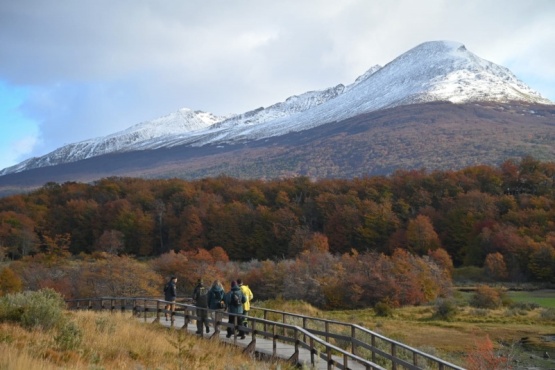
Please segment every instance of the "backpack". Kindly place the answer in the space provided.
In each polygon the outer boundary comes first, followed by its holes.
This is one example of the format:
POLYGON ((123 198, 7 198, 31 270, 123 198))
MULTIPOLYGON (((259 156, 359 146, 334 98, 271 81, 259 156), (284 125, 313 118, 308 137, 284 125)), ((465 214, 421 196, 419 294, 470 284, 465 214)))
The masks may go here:
POLYGON ((165 294, 169 293, 170 291, 170 283, 166 283, 163 290, 165 294))
POLYGON ((230 305, 236 307, 238 307, 242 305, 242 301, 238 293, 234 291, 232 291, 230 299, 230 305))
POLYGON ((202 286, 203 287, 199 287, 197 294, 196 301, 196 306, 203 307, 207 307, 208 305, 208 292, 206 288, 202 286))

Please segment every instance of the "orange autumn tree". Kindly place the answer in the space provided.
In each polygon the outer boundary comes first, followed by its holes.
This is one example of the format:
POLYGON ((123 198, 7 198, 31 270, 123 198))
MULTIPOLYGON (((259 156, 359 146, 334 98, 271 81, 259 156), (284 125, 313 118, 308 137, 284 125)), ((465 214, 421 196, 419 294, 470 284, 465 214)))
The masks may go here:
POLYGON ((411 219, 408 224, 406 233, 407 243, 410 250, 421 255, 425 254, 429 251, 438 249, 441 245, 440 239, 435 231, 431 221, 429 217, 422 215, 418 215, 415 219, 411 219))
POLYGON ((504 258, 502 254, 498 252, 494 253, 487 254, 484 265, 484 270, 487 276, 491 277, 492 279, 501 280, 505 280, 508 276, 507 267, 505 263, 504 258))

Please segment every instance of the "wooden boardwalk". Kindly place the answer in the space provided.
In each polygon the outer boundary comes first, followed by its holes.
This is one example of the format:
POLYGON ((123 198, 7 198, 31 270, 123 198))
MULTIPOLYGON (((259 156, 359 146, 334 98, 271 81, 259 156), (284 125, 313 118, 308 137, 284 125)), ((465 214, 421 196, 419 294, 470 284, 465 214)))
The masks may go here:
MULTIPOLYGON (((245 329, 249 332, 245 339, 241 339, 236 335, 229 338, 226 337, 227 332, 225 327, 221 328, 217 334, 214 329, 214 321, 209 322, 210 329, 210 333, 203 332, 202 337, 209 339, 217 339, 213 336, 218 336, 218 340, 247 349, 249 346, 253 347, 249 350, 265 356, 274 357, 276 356, 284 360, 288 360, 295 356, 295 346, 281 342, 276 342, 274 349, 274 341, 261 337, 253 336, 252 329, 245 329)), ((335 364, 342 364, 342 357, 331 355, 334 361, 329 364, 325 361, 317 356, 311 357, 311 353, 308 349, 300 348, 298 354, 297 363, 307 369, 312 369, 325 370, 337 368, 343 369, 345 367, 336 367, 335 364), (314 359, 315 364, 311 365, 314 359)), ((177 329, 184 329, 185 320, 184 317, 176 316, 173 323, 173 327, 177 329)), ((186 330, 191 334, 201 336, 200 334, 195 334, 197 330, 196 321, 187 323, 186 330)), ((348 364, 348 369, 359 370, 364 370, 368 368, 361 364, 354 362, 348 364)), ((172 327, 172 321, 167 321, 162 317, 159 322, 162 326, 172 327)), ((146 321, 153 323, 157 319, 151 318, 146 321)), ((380 367, 373 367, 376 369, 384 369, 380 367)))
MULTIPOLYGON (((226 329, 233 326, 228 321, 228 314, 224 312, 209 310, 209 319, 210 333, 203 332, 202 336, 211 339, 215 339, 244 348, 245 352, 280 358, 313 369, 331 369, 402 370, 465 370, 463 368, 394 340, 355 324, 324 319, 286 312, 251 306, 247 327, 240 327, 248 334, 244 340, 234 336, 226 338, 226 329)), ((67 301, 68 308, 119 311, 132 311, 135 317, 149 323, 158 323, 165 326, 187 331, 195 335, 196 330, 197 308, 189 303, 183 302, 175 304, 175 311, 171 312, 164 310, 168 302, 155 298, 123 297, 99 297, 97 298, 78 299, 67 301), (164 317, 166 313, 171 314, 171 319, 167 322, 164 317)))

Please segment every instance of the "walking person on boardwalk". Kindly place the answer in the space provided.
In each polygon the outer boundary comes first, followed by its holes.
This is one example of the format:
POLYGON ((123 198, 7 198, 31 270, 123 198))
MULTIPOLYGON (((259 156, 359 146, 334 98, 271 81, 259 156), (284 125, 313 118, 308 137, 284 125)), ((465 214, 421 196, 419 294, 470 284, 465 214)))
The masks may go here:
POLYGON ((196 286, 193 292, 193 296, 192 297, 196 307, 197 325, 197 329, 196 334, 203 334, 203 324, 206 330, 206 334, 210 332, 208 321, 208 289, 203 285, 203 280, 199 278, 196 286))
POLYGON ((165 284, 164 289, 164 300, 171 303, 165 304, 165 318, 168 322, 168 316, 171 314, 167 311, 171 311, 172 315, 175 308, 175 302, 177 297, 176 288, 177 277, 172 276, 169 281, 165 284))
POLYGON ((225 308, 224 296, 225 294, 223 286, 219 280, 214 280, 208 293, 208 307, 212 310, 219 310, 225 308))
MULTIPOLYGON (((228 309, 229 319, 229 323, 236 326, 241 324, 241 319, 243 312, 243 304, 245 303, 246 299, 236 281, 231 281, 231 290, 224 295, 224 301, 228 309)), ((229 338, 234 334, 234 329, 228 327, 226 337, 229 338)), ((238 334, 240 337, 240 339, 245 339, 245 334, 243 330, 239 330, 238 334)))
POLYGON ((243 326, 247 326, 248 322, 247 318, 249 310, 250 310, 250 302, 254 297, 252 292, 248 285, 244 284, 243 283, 242 279, 238 278, 240 279, 237 279, 237 283, 246 299, 245 303, 243 305, 243 326))

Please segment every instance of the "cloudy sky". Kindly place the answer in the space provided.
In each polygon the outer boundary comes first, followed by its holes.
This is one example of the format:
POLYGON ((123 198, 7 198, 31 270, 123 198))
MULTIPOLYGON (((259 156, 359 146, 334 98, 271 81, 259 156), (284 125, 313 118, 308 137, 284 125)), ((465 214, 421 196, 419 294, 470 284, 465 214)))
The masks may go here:
POLYGON ((375 64, 383 65, 422 42, 436 40, 450 40, 464 43, 468 50, 485 59, 509 68, 514 74, 545 97, 555 100, 555 1, 551 0, 279 0, 163 0, 21 0, 17 1, 0 1, 0 170, 30 157, 43 155, 63 145, 116 132, 137 123, 159 117, 185 107, 219 114, 240 113, 281 101, 292 95, 333 86, 340 83, 349 84, 375 64))

